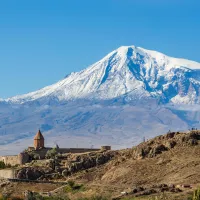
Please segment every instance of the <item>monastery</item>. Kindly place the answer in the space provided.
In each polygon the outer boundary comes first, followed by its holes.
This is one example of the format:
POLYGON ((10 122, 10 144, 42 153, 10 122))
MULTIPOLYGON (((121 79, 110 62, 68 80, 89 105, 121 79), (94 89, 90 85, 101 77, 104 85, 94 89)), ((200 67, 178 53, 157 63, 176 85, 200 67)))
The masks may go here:
MULTIPOLYGON (((0 156, 0 161, 2 161, 7 165, 15 166, 18 165, 23 165, 31 161, 29 154, 30 152, 35 154, 39 155, 39 159, 45 159, 45 157, 48 151, 52 149, 52 147, 45 147, 45 140, 40 130, 36 133, 36 134, 34 138, 33 145, 34 143, 33 147, 28 147, 28 149, 18 155, 10 156, 0 156)), ((102 147, 98 149, 90 148, 59 148, 57 144, 56 149, 57 153, 63 154, 66 153, 80 153, 96 151, 105 150, 111 150, 111 146, 102 146, 102 147)))

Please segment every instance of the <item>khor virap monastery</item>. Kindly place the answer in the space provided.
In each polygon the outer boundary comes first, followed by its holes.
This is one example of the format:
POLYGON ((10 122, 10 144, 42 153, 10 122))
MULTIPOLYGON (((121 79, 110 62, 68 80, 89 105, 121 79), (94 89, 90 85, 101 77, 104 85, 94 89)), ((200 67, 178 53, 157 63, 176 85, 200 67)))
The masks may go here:
MULTIPOLYGON (((44 159, 48 151, 52 149, 52 147, 45 147, 45 140, 40 130, 39 130, 35 136, 34 139, 34 146, 32 147, 28 147, 28 149, 18 155, 10 156, 0 156, 0 161, 3 161, 6 165, 10 164, 12 166, 18 165, 22 165, 31 161, 30 156, 30 152, 39 155, 39 159, 44 159)), ((111 150, 111 147, 109 146, 103 146, 99 149, 89 148, 59 148, 57 144, 56 149, 57 153, 63 154, 66 153, 81 153, 94 151, 105 150, 111 150)))

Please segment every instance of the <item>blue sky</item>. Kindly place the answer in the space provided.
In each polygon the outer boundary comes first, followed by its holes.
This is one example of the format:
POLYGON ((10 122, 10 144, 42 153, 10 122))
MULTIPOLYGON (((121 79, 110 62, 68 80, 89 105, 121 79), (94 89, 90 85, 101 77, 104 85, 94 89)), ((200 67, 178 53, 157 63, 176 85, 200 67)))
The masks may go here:
POLYGON ((72 71, 78 71, 97 61, 111 51, 123 45, 134 45, 159 51, 175 57, 181 57, 194 60, 200 62, 200 0, 194 0, 105 0, 56 0, 9 0, 0 2, 0 98, 4 98, 33 91, 56 82, 72 71))

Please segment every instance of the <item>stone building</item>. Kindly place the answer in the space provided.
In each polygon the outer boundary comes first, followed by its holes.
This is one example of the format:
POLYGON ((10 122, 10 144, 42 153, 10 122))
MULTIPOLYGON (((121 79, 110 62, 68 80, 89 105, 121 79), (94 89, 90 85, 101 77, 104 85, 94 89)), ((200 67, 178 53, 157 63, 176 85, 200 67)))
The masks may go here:
MULTIPOLYGON (((33 145, 33 147, 28 147, 27 151, 22 152, 18 155, 10 156, 0 156, 0 161, 2 161, 7 165, 9 164, 13 166, 18 165, 22 165, 26 163, 31 161, 30 153, 31 154, 35 154, 39 156, 39 159, 45 159, 45 157, 48 151, 52 149, 52 147, 45 147, 45 140, 40 130, 36 133, 36 134, 34 138, 33 145)), ((59 148, 58 144, 56 147, 57 154, 58 153, 62 154, 65 153, 81 153, 97 151, 103 150, 104 151, 111 150, 111 146, 103 146, 100 148, 59 148)))
POLYGON ((34 146, 35 150, 42 149, 44 148, 44 138, 40 130, 39 130, 35 136, 34 139, 34 146))

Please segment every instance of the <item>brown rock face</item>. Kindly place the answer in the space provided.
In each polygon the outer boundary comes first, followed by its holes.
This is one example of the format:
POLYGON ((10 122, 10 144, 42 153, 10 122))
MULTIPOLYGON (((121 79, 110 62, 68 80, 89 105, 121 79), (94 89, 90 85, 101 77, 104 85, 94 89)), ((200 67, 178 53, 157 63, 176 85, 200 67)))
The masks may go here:
POLYGON ((34 168, 22 168, 22 169, 18 171, 17 176, 18 179, 23 179, 32 180, 36 180, 44 174, 44 171, 34 168))
POLYGON ((187 133, 172 132, 165 135, 159 136, 146 142, 140 144, 132 150, 132 157, 135 159, 152 158, 159 154, 160 154, 165 151, 167 151, 175 147, 176 146, 194 146, 199 144, 200 138, 200 131, 194 130, 187 133))
POLYGON ((70 163, 70 157, 68 162, 65 166, 65 168, 62 173, 64 175, 62 176, 67 176, 73 173, 77 172, 81 170, 84 170, 101 165, 106 163, 114 157, 115 153, 113 152, 106 152, 100 153, 101 152, 91 155, 85 155, 87 154, 80 156, 80 155, 72 159, 70 163))

